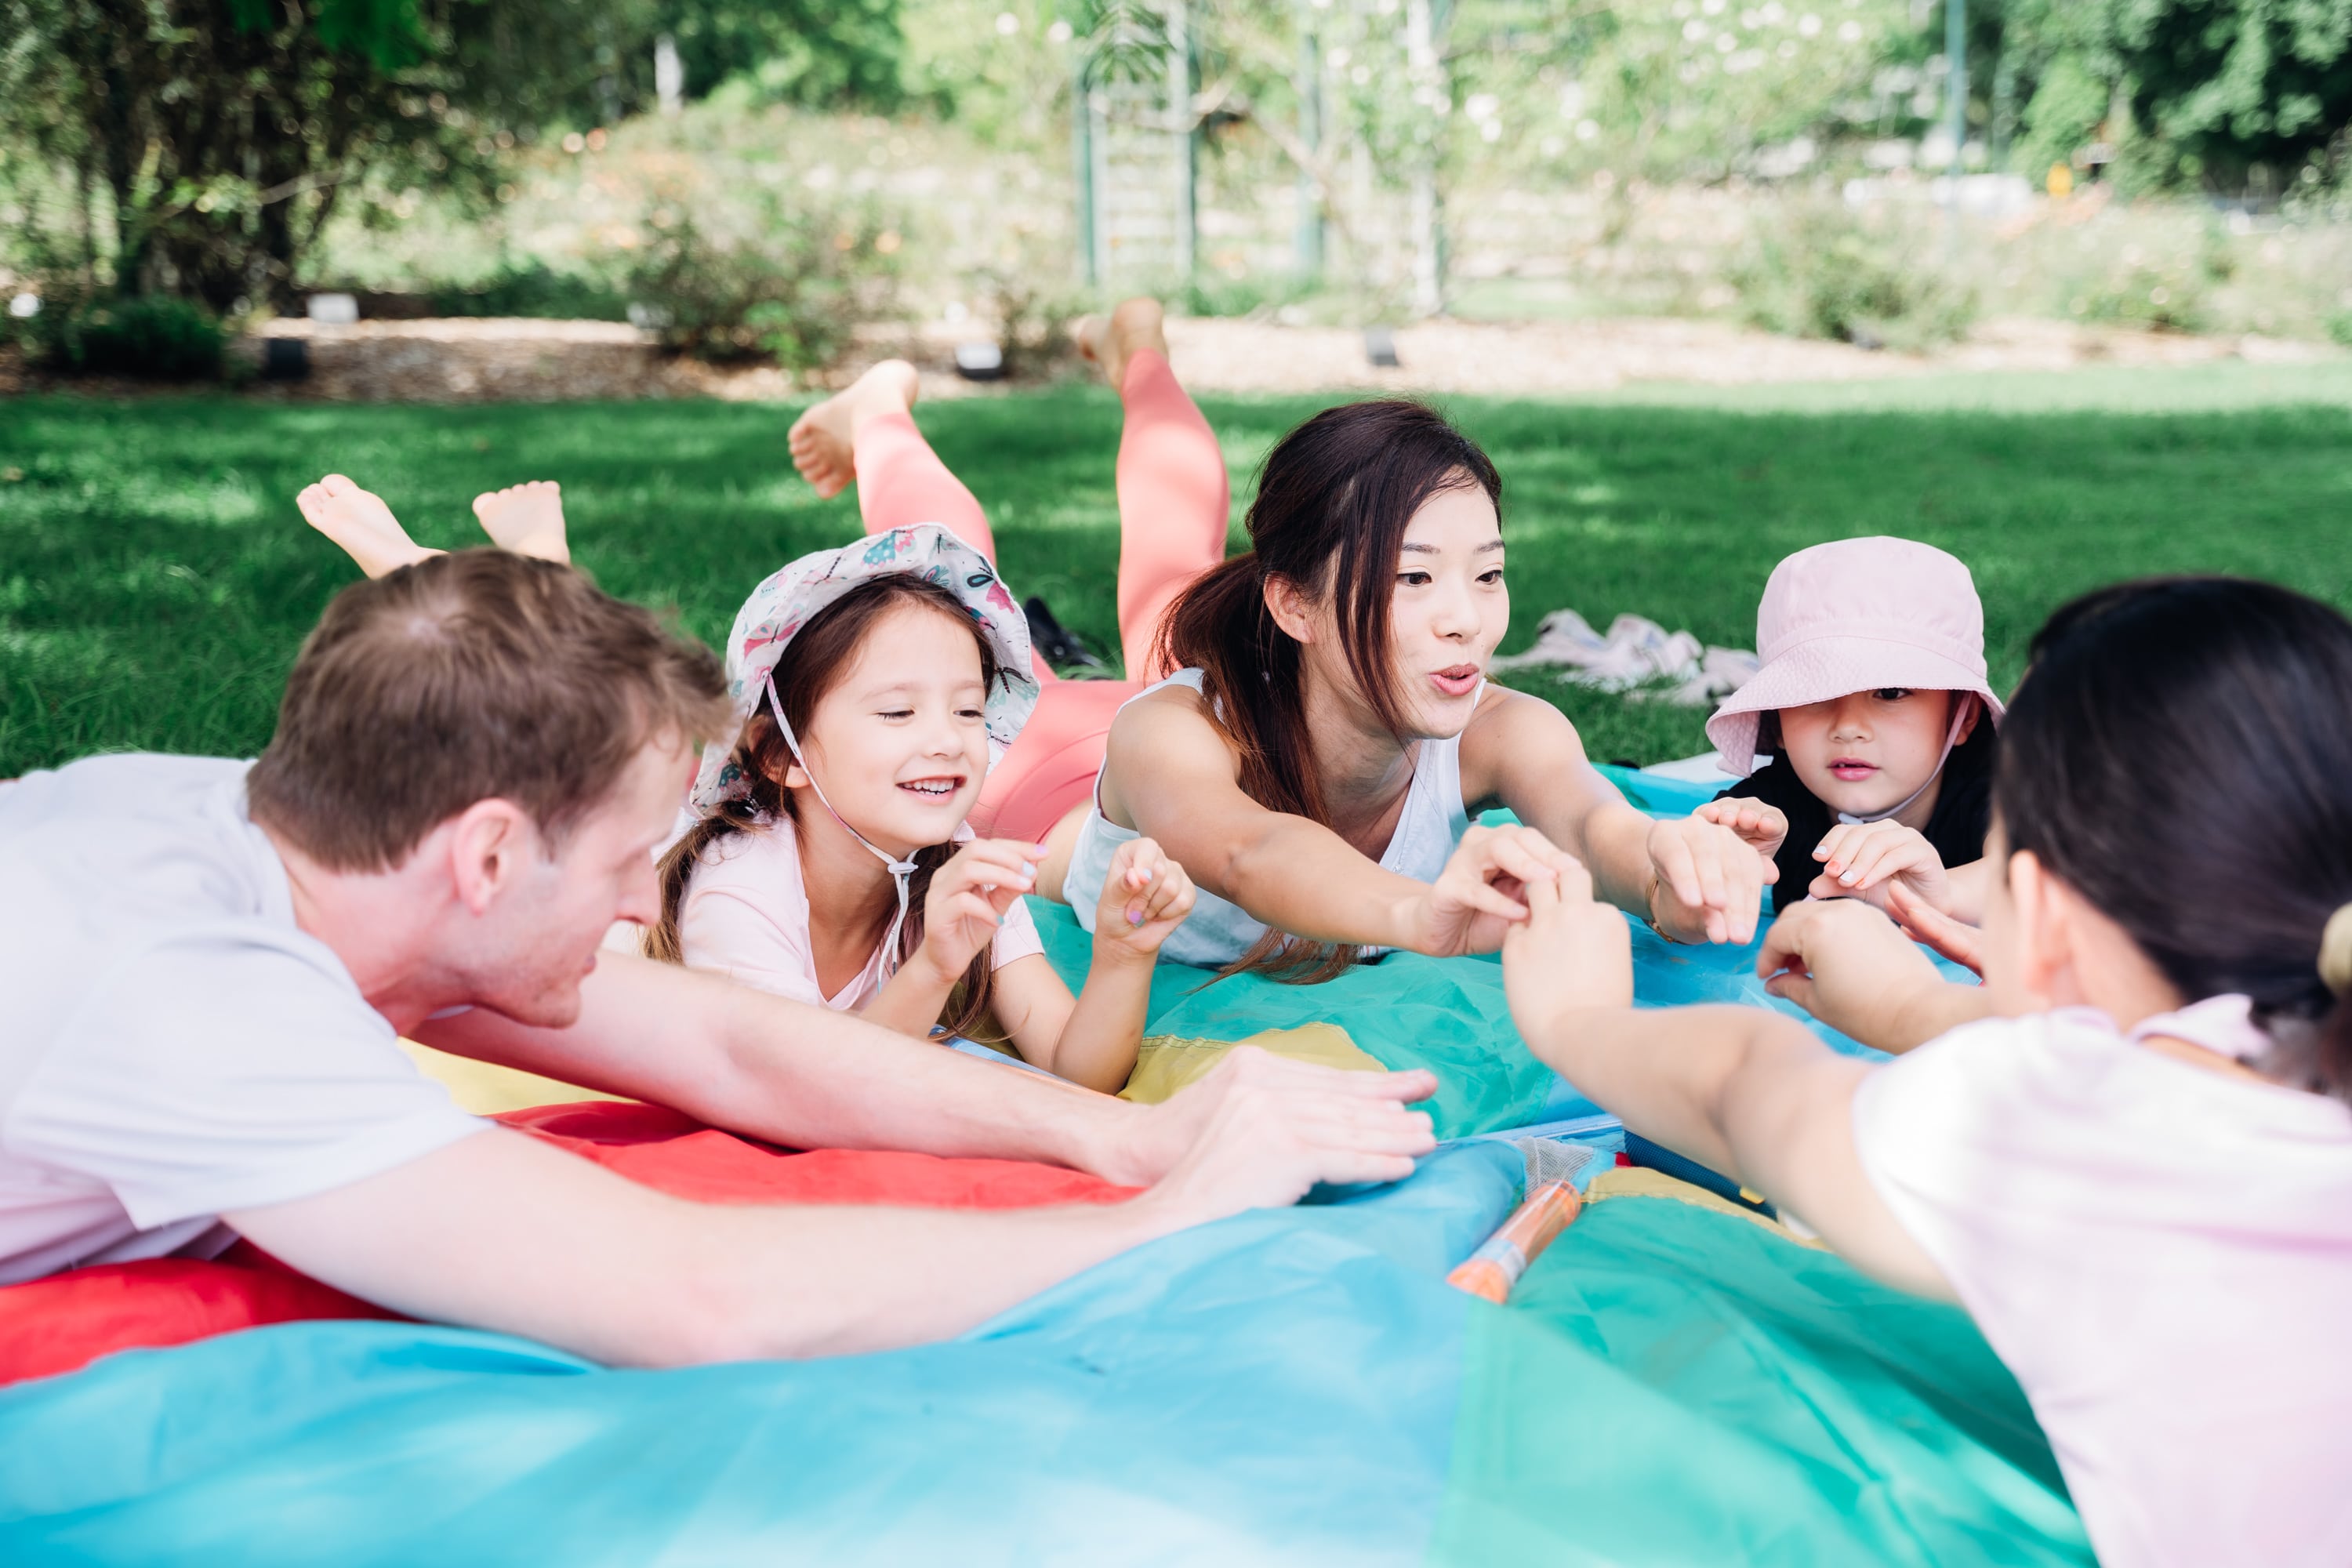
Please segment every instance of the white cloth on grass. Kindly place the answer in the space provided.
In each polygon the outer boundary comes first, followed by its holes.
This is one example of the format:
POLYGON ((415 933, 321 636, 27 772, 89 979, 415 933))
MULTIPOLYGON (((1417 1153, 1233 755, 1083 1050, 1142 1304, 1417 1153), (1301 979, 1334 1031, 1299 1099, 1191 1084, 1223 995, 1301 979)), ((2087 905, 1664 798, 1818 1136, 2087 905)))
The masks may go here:
POLYGON ((1574 609, 1559 609, 1542 617, 1534 644, 1522 652, 1492 659, 1495 670, 1562 667, 1559 681, 1612 691, 1632 691, 1655 681, 1674 681, 1672 688, 1636 695, 1681 706, 1710 706, 1743 685, 1759 668, 1757 656, 1749 650, 1705 646, 1688 631, 1669 632, 1656 621, 1629 613, 1617 616, 1605 634, 1598 632, 1574 609))
POLYGON ((336 953, 297 928, 285 867, 245 811, 246 763, 173 756, 120 755, 88 759, 0 790, 0 1284, 26 1280, 80 1264, 219 1250, 232 1238, 216 1222, 221 1212, 305 1198, 405 1163, 489 1125, 464 1112, 401 1051, 391 1025, 368 1005, 336 953))

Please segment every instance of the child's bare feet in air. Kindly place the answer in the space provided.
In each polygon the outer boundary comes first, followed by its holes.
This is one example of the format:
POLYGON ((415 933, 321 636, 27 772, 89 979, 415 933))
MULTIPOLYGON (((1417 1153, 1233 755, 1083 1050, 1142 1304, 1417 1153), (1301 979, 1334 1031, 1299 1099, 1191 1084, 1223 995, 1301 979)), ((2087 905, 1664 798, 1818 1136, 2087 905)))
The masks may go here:
POLYGON ((343 475, 331 474, 299 492, 296 502, 306 521, 343 549, 370 578, 381 577, 399 568, 443 552, 415 545, 383 500, 343 475))
POLYGON ((1166 360, 1169 352, 1164 331, 1164 317, 1160 302, 1146 296, 1122 300, 1107 318, 1089 315, 1072 324, 1072 337, 1082 357, 1100 366, 1113 390, 1122 389, 1128 363, 1135 353, 1149 349, 1166 360))
POLYGON ((789 429, 788 445, 795 468, 822 498, 832 498, 855 480, 854 443, 857 432, 873 417, 909 411, 919 396, 919 377, 914 366, 902 360, 886 360, 867 370, 849 387, 804 411, 789 429))
POLYGON ((478 521, 496 545, 512 552, 562 563, 571 562, 559 483, 552 481, 532 481, 478 495, 471 504, 478 521))

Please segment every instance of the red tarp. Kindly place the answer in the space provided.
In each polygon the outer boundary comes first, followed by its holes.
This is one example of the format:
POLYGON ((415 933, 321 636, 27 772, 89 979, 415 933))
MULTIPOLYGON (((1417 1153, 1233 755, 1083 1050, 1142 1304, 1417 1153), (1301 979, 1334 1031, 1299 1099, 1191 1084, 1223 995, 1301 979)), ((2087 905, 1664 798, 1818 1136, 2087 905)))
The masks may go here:
MULTIPOLYGON (((646 1185, 685 1198, 714 1203, 885 1204, 920 1207, 989 1209, 1117 1201, 1132 1191, 1060 1167, 1013 1161, 941 1158, 904 1152, 832 1150, 791 1153, 707 1128, 676 1112, 645 1104, 593 1101, 509 1112, 496 1119, 646 1185)), ((242 1242, 215 1261, 164 1259, 93 1266, 0 1290, 0 1384, 70 1371, 115 1350, 173 1345, 262 1324, 318 1318, 392 1318, 395 1315, 293 1271, 242 1242)))

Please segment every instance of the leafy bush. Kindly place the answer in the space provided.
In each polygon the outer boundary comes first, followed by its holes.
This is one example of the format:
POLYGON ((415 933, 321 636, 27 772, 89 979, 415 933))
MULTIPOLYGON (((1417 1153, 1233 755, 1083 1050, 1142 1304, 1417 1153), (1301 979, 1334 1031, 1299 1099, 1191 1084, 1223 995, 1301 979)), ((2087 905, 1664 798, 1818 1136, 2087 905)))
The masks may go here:
POLYGON ((1051 271, 1013 268, 982 268, 969 275, 969 289, 982 314, 993 319, 1009 374, 1039 375, 1076 354, 1068 329, 1093 306, 1090 295, 1074 287, 1055 282, 1051 271))
POLYGON ((1205 271, 1189 281, 1176 296, 1186 314, 1203 317, 1242 317, 1269 315, 1280 307, 1304 302, 1322 290, 1318 281, 1286 274, 1237 279, 1205 271))
POLYGON ((36 357, 50 367, 79 373, 180 381, 215 378, 221 374, 226 335, 218 319, 198 303, 167 296, 100 297, 79 301, 68 296, 45 299, 41 313, 18 324, 36 357))
POLYGON ((2133 243, 2093 257, 2081 271, 2061 283, 2060 309, 2077 321, 2129 325, 2165 331, 2195 331, 2212 324, 2214 287, 2228 278, 2231 268, 2226 248, 2210 232, 2202 244, 2147 247, 2133 243))
POLYGON ((626 321, 628 296, 604 278, 556 271, 541 259, 525 263, 507 262, 487 280, 463 288, 446 287, 432 289, 429 298, 433 312, 439 316, 626 321))
POLYGON ((788 206, 772 192, 761 191, 749 200, 749 232, 719 234, 690 213, 659 208, 647 218, 645 239, 632 253, 623 275, 636 316, 672 348, 714 362, 768 355, 789 369, 804 370, 828 365, 846 348, 855 326, 887 313, 896 292, 898 240, 876 210, 788 206))
POLYGON ((1977 296, 1926 254, 1924 245, 1886 220, 1874 224, 1837 203, 1811 202, 1795 205, 1761 223, 1729 273, 1747 321, 1778 332, 1849 342, 1868 348, 1920 349, 1963 336, 1977 313, 1977 296))

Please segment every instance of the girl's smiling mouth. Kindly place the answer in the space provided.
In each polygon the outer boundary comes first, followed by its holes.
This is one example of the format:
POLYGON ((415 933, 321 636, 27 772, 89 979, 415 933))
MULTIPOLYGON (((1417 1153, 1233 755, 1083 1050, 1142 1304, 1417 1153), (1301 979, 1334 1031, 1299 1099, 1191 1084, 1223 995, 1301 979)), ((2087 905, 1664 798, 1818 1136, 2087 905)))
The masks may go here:
POLYGON ((965 781, 961 775, 943 775, 900 782, 897 786, 899 790, 909 793, 928 802, 942 802, 952 799, 962 788, 965 781))

